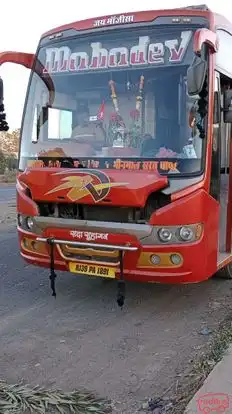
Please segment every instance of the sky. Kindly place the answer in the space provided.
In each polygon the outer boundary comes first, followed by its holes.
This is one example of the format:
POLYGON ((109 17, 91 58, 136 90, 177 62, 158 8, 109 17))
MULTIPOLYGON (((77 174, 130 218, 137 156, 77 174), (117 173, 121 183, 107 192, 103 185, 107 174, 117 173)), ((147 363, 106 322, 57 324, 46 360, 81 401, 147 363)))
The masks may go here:
MULTIPOLYGON (((100 0, 86 0, 82 1, 74 0, 41 0, 37 1, 25 0, 7 0, 2 4, 1 11, 0 38, 0 52, 8 50, 34 53, 37 47, 40 38, 43 33, 57 26, 84 19, 104 15, 112 15, 117 13, 121 13, 144 10, 159 9, 162 3, 162 8, 172 8, 191 5, 204 4, 204 1, 186 0, 164 0, 160 3, 153 0, 147 0, 143 2, 136 0, 118 0, 114 1, 100 0)), ((7 119, 11 130, 20 127, 29 74, 29 70, 18 65, 8 63, 0 66, 0 75, 4 81, 5 101, 5 107, 7 114, 7 119)), ((232 0, 208 0, 206 3, 212 10, 225 16, 232 22, 232 0)))

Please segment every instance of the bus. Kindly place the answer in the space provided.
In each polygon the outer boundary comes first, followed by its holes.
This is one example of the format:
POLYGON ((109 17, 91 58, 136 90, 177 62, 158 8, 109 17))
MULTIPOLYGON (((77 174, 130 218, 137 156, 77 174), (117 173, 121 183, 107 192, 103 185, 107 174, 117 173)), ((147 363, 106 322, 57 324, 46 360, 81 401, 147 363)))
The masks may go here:
MULTIPOLYGON (((196 283, 204 281, 215 275, 232 279, 231 229, 232 225, 232 157, 231 134, 232 110, 232 61, 229 57, 232 44, 232 24, 203 5, 178 9, 132 12, 78 21, 55 28, 42 35, 35 54, 7 51, 0 53, 0 63, 13 62, 31 70, 22 119, 17 177, 17 227, 21 257, 28 263, 49 269, 52 296, 56 296, 55 286, 56 270, 67 271, 76 274, 115 280, 117 284, 117 300, 119 307, 125 303, 125 283, 131 281, 150 283, 196 283)), ((3 84, 1 80, 0 94, 0 129, 5 131, 8 127, 4 106, 3 84)))

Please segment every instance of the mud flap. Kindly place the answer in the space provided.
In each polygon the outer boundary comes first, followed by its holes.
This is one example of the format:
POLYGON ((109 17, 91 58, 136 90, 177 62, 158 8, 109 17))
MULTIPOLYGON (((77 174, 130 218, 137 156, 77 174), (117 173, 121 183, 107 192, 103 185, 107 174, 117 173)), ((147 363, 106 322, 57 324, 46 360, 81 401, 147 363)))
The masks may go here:
POLYGON ((118 282, 117 303, 121 310, 123 306, 125 301, 125 285, 123 267, 123 250, 119 251, 120 270, 120 279, 118 282))
POLYGON ((56 276, 57 278, 54 268, 54 239, 49 238, 48 237, 47 242, 50 247, 50 278, 52 294, 53 297, 56 297, 55 282, 56 276))
POLYGON ((125 291, 124 268, 123 264, 124 254, 127 251, 134 252, 138 250, 138 246, 132 246, 128 245, 126 246, 96 243, 83 242, 66 240, 60 239, 56 239, 52 237, 44 238, 46 237, 37 237, 36 241, 47 243, 50 248, 50 276, 52 295, 54 297, 56 297, 55 280, 57 276, 55 272, 54 265, 54 248, 55 244, 69 244, 73 246, 97 247, 101 247, 107 249, 113 250, 118 249, 119 251, 120 275, 118 282, 117 289, 117 303, 120 308, 122 308, 124 304, 125 300, 125 291))

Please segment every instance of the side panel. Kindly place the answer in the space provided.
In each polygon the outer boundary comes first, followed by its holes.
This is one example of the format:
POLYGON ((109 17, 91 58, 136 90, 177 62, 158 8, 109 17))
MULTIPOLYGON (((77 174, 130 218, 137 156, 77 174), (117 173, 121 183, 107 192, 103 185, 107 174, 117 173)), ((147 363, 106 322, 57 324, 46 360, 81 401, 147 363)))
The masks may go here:
MULTIPOLYGON (((220 159, 220 235, 219 256, 223 254, 229 256, 231 253, 231 192, 230 188, 231 180, 231 153, 231 124, 225 124, 223 118, 223 112, 221 112, 221 120, 219 133, 220 137, 221 156, 220 159)), ((223 92, 227 89, 231 89, 232 85, 232 60, 227 58, 231 54, 232 35, 228 30, 218 29, 217 33, 219 41, 219 49, 216 55, 216 68, 218 72, 217 76, 219 81, 219 90, 221 94, 221 108, 223 108, 223 92)))

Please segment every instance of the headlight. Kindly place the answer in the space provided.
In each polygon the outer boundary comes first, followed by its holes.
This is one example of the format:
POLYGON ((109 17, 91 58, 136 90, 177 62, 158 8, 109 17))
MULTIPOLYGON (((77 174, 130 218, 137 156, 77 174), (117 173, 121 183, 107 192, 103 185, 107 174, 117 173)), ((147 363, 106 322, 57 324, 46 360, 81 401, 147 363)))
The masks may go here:
POLYGON ((189 227, 181 227, 179 232, 180 238, 184 241, 190 241, 194 238, 194 234, 193 230, 189 227))
POLYGON ((163 242, 167 242, 171 240, 172 236, 172 231, 167 228, 162 228, 158 231, 158 235, 161 241, 163 242))
POLYGON ((27 217, 26 220, 26 224, 29 230, 31 230, 33 227, 34 226, 34 222, 32 218, 31 217, 27 217))
POLYGON ((202 223, 198 223, 194 224, 190 224, 173 226, 167 226, 163 227, 159 226, 154 226, 153 235, 155 244, 164 244, 168 245, 175 244, 179 244, 195 242, 200 239, 203 233, 204 228, 202 223))

